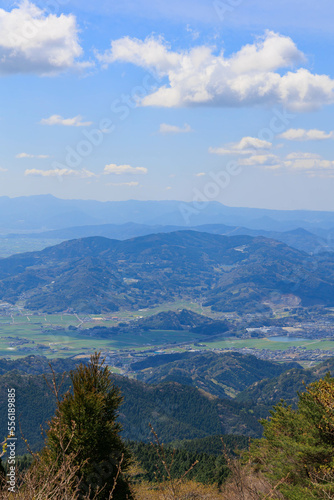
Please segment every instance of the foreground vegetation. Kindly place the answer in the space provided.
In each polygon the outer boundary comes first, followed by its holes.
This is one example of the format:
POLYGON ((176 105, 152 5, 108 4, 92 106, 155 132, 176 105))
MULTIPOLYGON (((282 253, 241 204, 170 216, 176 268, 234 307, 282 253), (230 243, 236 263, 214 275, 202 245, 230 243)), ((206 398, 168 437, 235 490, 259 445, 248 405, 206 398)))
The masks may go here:
MULTIPOLYGON (((269 499, 304 500, 334 498, 334 379, 329 375, 308 385, 305 392, 301 394, 296 409, 282 402, 275 406, 269 419, 262 421, 264 428, 264 438, 252 441, 248 451, 231 452, 231 441, 228 447, 222 440, 220 453, 216 438, 198 442, 175 443, 176 447, 162 445, 153 428, 153 444, 124 443, 120 436, 121 428, 117 420, 118 413, 122 398, 119 390, 114 384, 108 369, 96 354, 89 365, 80 365, 69 373, 73 389, 62 395, 56 373, 49 384, 57 400, 56 414, 50 421, 44 448, 38 453, 32 453, 30 461, 26 460, 18 481, 15 495, 8 492, 4 482, 1 496, 4 500, 14 498, 32 500, 58 499, 135 500, 160 499, 164 500, 217 499, 226 500, 269 499)), ((240 439, 232 444, 246 446, 240 439)), ((4 478, 5 471, 0 465, 0 474, 4 478)))

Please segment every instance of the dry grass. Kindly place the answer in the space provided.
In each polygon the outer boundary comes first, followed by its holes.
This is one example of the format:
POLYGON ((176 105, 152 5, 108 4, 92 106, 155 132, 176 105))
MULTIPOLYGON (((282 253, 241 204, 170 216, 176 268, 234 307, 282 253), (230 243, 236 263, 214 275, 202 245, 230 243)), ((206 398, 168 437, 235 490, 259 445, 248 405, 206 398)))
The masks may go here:
POLYGON ((223 500, 221 493, 219 493, 218 489, 213 486, 208 486, 192 481, 186 481, 178 487, 177 491, 173 490, 168 482, 158 485, 150 483, 143 483, 134 487, 134 492, 136 500, 223 500))
POLYGON ((285 478, 274 486, 267 480, 263 474, 254 471, 254 470, 250 463, 243 465, 241 464, 240 460, 230 458, 227 453, 225 447, 224 455, 231 473, 222 489, 222 499, 227 500, 267 500, 271 499, 284 500, 283 495, 278 491, 278 487, 285 481, 285 478))

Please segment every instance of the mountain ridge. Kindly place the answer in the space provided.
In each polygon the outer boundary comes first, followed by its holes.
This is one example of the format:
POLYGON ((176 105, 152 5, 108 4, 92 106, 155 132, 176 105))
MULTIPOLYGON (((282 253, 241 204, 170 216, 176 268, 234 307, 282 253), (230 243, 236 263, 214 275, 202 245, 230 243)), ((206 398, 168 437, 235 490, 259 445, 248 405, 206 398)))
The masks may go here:
POLYGON ((271 297, 272 293, 293 294, 304 304, 318 303, 325 305, 334 305, 334 259, 329 255, 322 261, 277 241, 260 237, 242 236, 228 236, 185 230, 171 233, 152 234, 123 241, 97 237, 92 237, 68 241, 41 251, 16 255, 0 260, 0 299, 13 303, 24 299, 28 308, 54 312, 64 311, 71 308, 77 311, 93 312, 114 311, 122 307, 143 308, 186 297, 203 300, 204 304, 210 306, 215 310, 228 311, 258 307, 271 297))
POLYGON ((152 225, 159 224, 180 225, 185 226, 212 223, 223 223, 229 225, 246 226, 254 229, 287 230, 303 227, 307 229, 318 227, 329 229, 334 227, 334 212, 326 211, 296 210, 280 210, 239 207, 229 207, 217 201, 209 201, 203 209, 199 210, 190 202, 171 200, 147 200, 104 201, 57 198, 51 195, 40 195, 14 198, 0 197, 0 233, 18 230, 23 231, 27 230, 56 229, 78 225, 133 222, 152 225))

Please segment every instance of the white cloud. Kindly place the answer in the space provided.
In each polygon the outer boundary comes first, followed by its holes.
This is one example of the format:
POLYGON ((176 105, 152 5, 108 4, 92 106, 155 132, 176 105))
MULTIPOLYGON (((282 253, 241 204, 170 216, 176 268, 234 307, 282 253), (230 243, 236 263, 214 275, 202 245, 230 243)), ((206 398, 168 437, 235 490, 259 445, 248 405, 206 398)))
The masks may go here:
POLYGON ((313 153, 297 152, 293 152, 282 158, 276 155, 271 154, 267 154, 252 155, 248 158, 240 158, 238 161, 239 165, 244 166, 250 166, 259 167, 268 170, 281 170, 294 173, 302 172, 311 177, 334 177, 334 161, 324 159, 321 155, 313 153))
POLYGON ((196 30, 195 30, 188 24, 186 27, 186 31, 190 34, 193 40, 195 40, 199 38, 200 34, 200 32, 196 30))
POLYGON ((201 172, 194 174, 196 177, 202 177, 206 175, 204 172, 201 172))
POLYGON ((142 174, 147 174, 148 171, 147 168, 141 167, 133 167, 129 165, 122 165, 110 164, 105 166, 104 171, 105 174, 114 174, 118 175, 127 174, 135 174, 133 175, 142 174))
POLYGON ((163 134, 170 134, 187 133, 192 132, 190 125, 186 124, 182 127, 166 124, 164 123, 160 125, 159 132, 163 134))
POLYGON ((1 167, 0 168, 0 172, 3 173, 8 171, 9 170, 1 167))
POLYGON ((334 161, 328 160, 323 159, 320 155, 312 153, 292 153, 288 155, 282 165, 291 170, 295 170, 306 171, 315 175, 317 171, 332 170, 331 174, 334 173, 334 161))
POLYGON ((253 137, 247 137, 242 138, 238 143, 233 143, 229 144, 225 147, 218 148, 214 148, 210 147, 209 150, 210 153, 221 155, 246 155, 254 153, 254 150, 267 150, 271 149, 272 145, 270 142, 253 137))
MULTIPOLYGON (((334 174, 334 161, 324 159, 321 155, 313 153, 303 152, 292 152, 283 157, 273 154, 269 151, 272 147, 272 143, 252 137, 244 137, 239 142, 226 145, 225 147, 219 148, 209 148, 209 152, 222 155, 239 155, 238 164, 245 167, 256 167, 268 170, 283 170, 293 172, 303 172, 310 176, 332 177, 334 174)), ((311 132, 310 136, 314 136, 313 131, 305 131, 302 129, 289 129, 293 132, 289 136, 296 135, 295 130, 298 130, 298 136, 302 135, 299 130, 307 133, 311 132)))
POLYGON ((135 187, 139 185, 139 182, 128 182, 126 183, 108 183, 109 186, 120 186, 135 187))
POLYGON ((85 169, 79 170, 75 170, 63 168, 64 169, 56 168, 54 169, 45 170, 33 169, 29 169, 25 170, 25 175, 28 176, 54 177, 63 177, 74 176, 82 178, 86 178, 95 177, 95 174, 85 169))
POLYGON ((277 137, 288 140, 300 141, 321 140, 334 139, 334 131, 327 133, 324 131, 316 129, 304 130, 306 129, 289 129, 277 137))
POLYGON ((316 160, 321 159, 321 155, 315 153, 299 152, 291 152, 293 153, 289 153, 286 157, 287 160, 311 160, 309 159, 316 160))
POLYGON ((0 75, 20 73, 32 73, 40 75, 52 75, 74 67, 87 67, 89 63, 80 63, 76 60, 83 54, 78 38, 78 29, 75 16, 62 14, 58 16, 54 14, 49 14, 28 0, 22 0, 18 6, 9 11, 0 8, 0 75))
POLYGON ((84 122, 82 116, 78 115, 72 118, 63 118, 62 116, 58 115, 53 115, 48 118, 40 120, 40 124, 44 125, 48 125, 50 126, 55 125, 70 126, 77 127, 88 126, 92 125, 92 122, 84 122))
POLYGON ((142 99, 141 104, 145 106, 177 107, 203 105, 232 107, 264 104, 271 105, 278 103, 289 109, 300 111, 312 110, 334 102, 334 82, 329 76, 314 74, 302 67, 293 72, 292 67, 305 62, 305 57, 290 37, 267 31, 264 36, 256 39, 253 44, 248 44, 229 57, 225 57, 223 50, 216 56, 212 47, 200 46, 188 50, 172 51, 169 45, 161 38, 150 37, 143 41, 126 37, 111 42, 111 48, 104 53, 96 56, 105 67, 117 61, 131 63, 150 71, 154 71, 159 78, 168 78, 168 84, 161 84, 160 88, 142 99))
POLYGON ((25 158, 38 159, 46 159, 51 157, 48 155, 37 155, 25 153, 21 153, 16 155, 16 158, 21 159, 25 158))
POLYGON ((248 166, 270 166, 272 167, 278 164, 279 164, 280 160, 278 156, 271 154, 259 154, 257 155, 253 155, 248 158, 244 158, 239 160, 239 164, 241 165, 248 166))

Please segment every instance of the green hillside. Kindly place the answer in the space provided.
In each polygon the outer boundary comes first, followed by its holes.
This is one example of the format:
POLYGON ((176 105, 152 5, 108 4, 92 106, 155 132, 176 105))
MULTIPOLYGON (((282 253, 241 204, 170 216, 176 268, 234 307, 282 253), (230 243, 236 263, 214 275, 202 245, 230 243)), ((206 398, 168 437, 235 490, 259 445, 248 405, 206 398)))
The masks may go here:
POLYGON ((262 360, 250 355, 244 355, 237 353, 226 353, 222 354, 208 353, 199 354, 193 353, 186 353, 182 355, 176 355, 164 356, 154 356, 142 362, 134 363, 130 368, 135 372, 138 379, 150 384, 173 381, 186 385, 196 387, 221 398, 234 397, 253 383, 277 376, 293 368, 297 369, 299 365, 295 363, 280 364, 262 360))
POLYGON ((201 299, 204 304, 219 312, 237 310, 242 313, 259 308, 273 291, 298 296, 304 305, 315 304, 334 305, 334 260, 329 254, 321 258, 309 256, 282 243, 261 237, 239 236, 230 237, 192 231, 180 231, 174 233, 150 235, 122 241, 98 237, 69 241, 42 251, 16 255, 0 261, 0 299, 13 303, 19 300, 29 309, 56 312, 72 309, 78 312, 100 313, 104 311, 115 311, 123 307, 141 309, 182 298, 201 299))
MULTIPOLYGON (((152 369, 170 369, 174 363, 183 363, 189 368, 197 366, 196 383, 184 380, 187 386, 175 381, 166 381, 156 384, 151 384, 117 375, 113 375, 113 381, 119 387, 124 398, 118 417, 123 427, 123 437, 129 440, 147 442, 151 440, 150 423, 162 441, 167 443, 188 439, 200 439, 215 435, 230 434, 259 437, 263 431, 258 419, 267 417, 271 408, 283 398, 293 405, 297 399, 297 391, 304 391, 306 384, 322 377, 329 371, 334 371, 334 358, 314 368, 305 370, 294 365, 281 365, 258 360, 256 357, 230 353, 222 356, 208 354, 181 358, 165 364, 167 356, 161 356, 163 364, 152 369), (213 372, 221 385, 211 386, 209 382, 213 372), (225 397, 230 395, 240 393, 233 399, 225 397)), ((44 368, 45 359, 39 360, 36 356, 21 360, 22 371, 19 371, 19 361, 6 361, 6 369, 16 368, 0 376, 0 407, 6 407, 8 388, 15 388, 17 396, 17 413, 22 429, 23 435, 34 449, 40 448, 44 442, 40 431, 55 412, 55 398, 50 392, 45 378, 37 372, 44 368)), ((7 422, 6 412, 0 412, 0 435, 6 436, 7 422)), ((67 391, 70 387, 69 378, 66 374, 61 392, 67 391)), ((26 451, 24 444, 21 440, 18 449, 20 454, 26 451)), ((63 361, 57 359, 55 366, 57 370, 61 370, 63 361)), ((62 375, 58 374, 56 379, 60 381, 62 375)), ((151 363, 146 359, 146 367, 151 363)))
MULTIPOLYGON (((142 441, 150 441, 151 437, 149 425, 151 422, 162 441, 167 442, 183 439, 200 438, 216 434, 245 434, 255 436, 260 434, 262 428, 251 413, 242 406, 231 401, 223 401, 201 392, 197 389, 180 385, 176 383, 170 383, 152 386, 133 380, 118 376, 114 376, 115 384, 120 387, 124 400, 119 416, 119 420, 123 426, 123 436, 128 439, 142 441)), ((55 398, 50 392, 46 382, 42 375, 32 375, 22 374, 16 370, 0 376, 0 404, 2 408, 6 406, 8 388, 15 388, 17 396, 17 411, 21 424, 23 435, 28 441, 33 449, 39 449, 43 443, 43 437, 41 433, 41 425, 45 428, 46 423, 55 412, 55 398)), ((6 436, 7 422, 6 412, 0 412, 0 435, 6 436)), ((18 450, 21 454, 26 451, 24 443, 20 440, 18 450)), ((69 390, 69 380, 66 376, 62 390, 69 390)))

